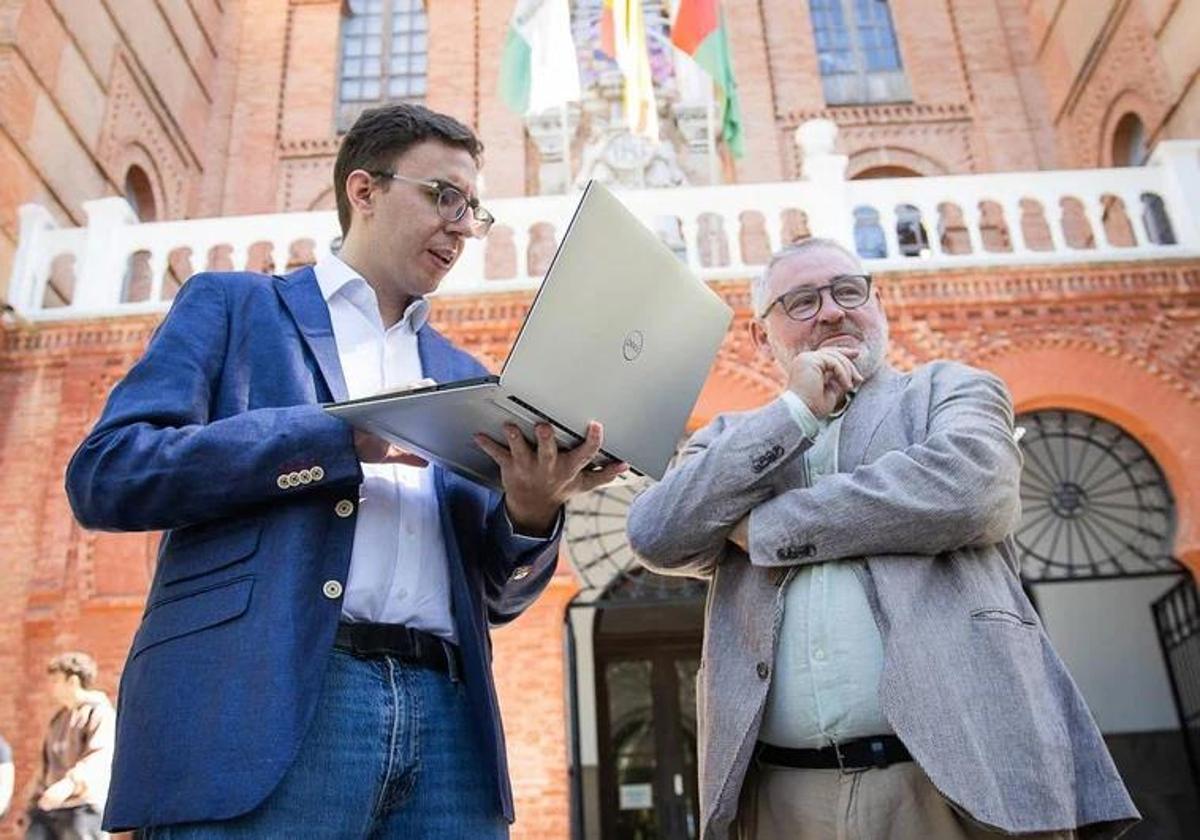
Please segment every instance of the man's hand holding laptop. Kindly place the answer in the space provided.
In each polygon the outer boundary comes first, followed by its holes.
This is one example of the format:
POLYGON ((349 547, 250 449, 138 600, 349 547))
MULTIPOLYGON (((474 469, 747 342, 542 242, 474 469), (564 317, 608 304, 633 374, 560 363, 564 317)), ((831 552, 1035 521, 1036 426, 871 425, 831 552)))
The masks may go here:
POLYGON ((545 423, 536 425, 536 448, 528 443, 517 426, 510 424, 505 427, 507 439, 505 445, 483 434, 475 435, 475 441, 499 466, 507 511, 515 528, 530 536, 548 535, 553 528, 561 506, 572 497, 606 484, 628 469, 625 462, 611 463, 597 469, 589 466, 600 450, 604 438, 601 423, 593 421, 588 424, 585 440, 573 449, 560 451, 551 426, 545 423))

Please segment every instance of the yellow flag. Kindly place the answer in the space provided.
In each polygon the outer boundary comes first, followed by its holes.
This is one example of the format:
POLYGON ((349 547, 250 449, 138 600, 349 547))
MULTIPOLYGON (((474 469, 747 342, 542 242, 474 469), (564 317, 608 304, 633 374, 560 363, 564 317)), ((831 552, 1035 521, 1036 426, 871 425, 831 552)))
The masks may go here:
POLYGON ((605 12, 611 2, 613 27, 613 37, 616 61, 624 76, 624 113, 627 125, 632 133, 655 141, 659 140, 658 119, 648 52, 645 22, 641 0, 605 0, 605 12))

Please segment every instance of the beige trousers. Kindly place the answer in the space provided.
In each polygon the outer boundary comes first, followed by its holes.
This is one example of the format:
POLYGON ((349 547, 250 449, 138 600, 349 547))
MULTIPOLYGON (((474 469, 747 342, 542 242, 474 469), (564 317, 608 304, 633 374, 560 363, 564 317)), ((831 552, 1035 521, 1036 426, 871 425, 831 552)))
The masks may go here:
MULTIPOLYGON (((734 837, 740 840, 980 840, 1008 836, 983 827, 950 805, 914 761, 886 767, 845 773, 835 769, 795 769, 753 764, 744 785, 734 837)), ((1074 840, 1075 831, 1018 835, 1029 840, 1074 840)))

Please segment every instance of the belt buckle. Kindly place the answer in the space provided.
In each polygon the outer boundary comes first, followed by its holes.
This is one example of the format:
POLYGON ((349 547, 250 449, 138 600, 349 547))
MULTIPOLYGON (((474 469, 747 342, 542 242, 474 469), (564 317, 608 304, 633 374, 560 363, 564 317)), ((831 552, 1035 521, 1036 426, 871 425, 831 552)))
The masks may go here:
POLYGON ((886 769, 890 763, 887 757, 884 743, 882 739, 876 738, 869 741, 869 746, 874 767, 878 769, 886 769))

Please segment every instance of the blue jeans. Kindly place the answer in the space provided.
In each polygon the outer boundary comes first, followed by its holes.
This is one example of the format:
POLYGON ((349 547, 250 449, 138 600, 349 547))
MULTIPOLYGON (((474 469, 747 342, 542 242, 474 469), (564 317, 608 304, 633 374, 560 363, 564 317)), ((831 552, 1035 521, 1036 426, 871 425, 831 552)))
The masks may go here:
POLYGON ((314 720, 294 762, 276 789, 255 810, 232 820, 147 828, 138 833, 145 840, 228 840, 235 838, 362 838, 366 840, 506 840, 509 828, 500 810, 490 770, 479 759, 478 738, 468 710, 464 686, 443 674, 407 665, 389 657, 361 658, 333 649, 314 720))

